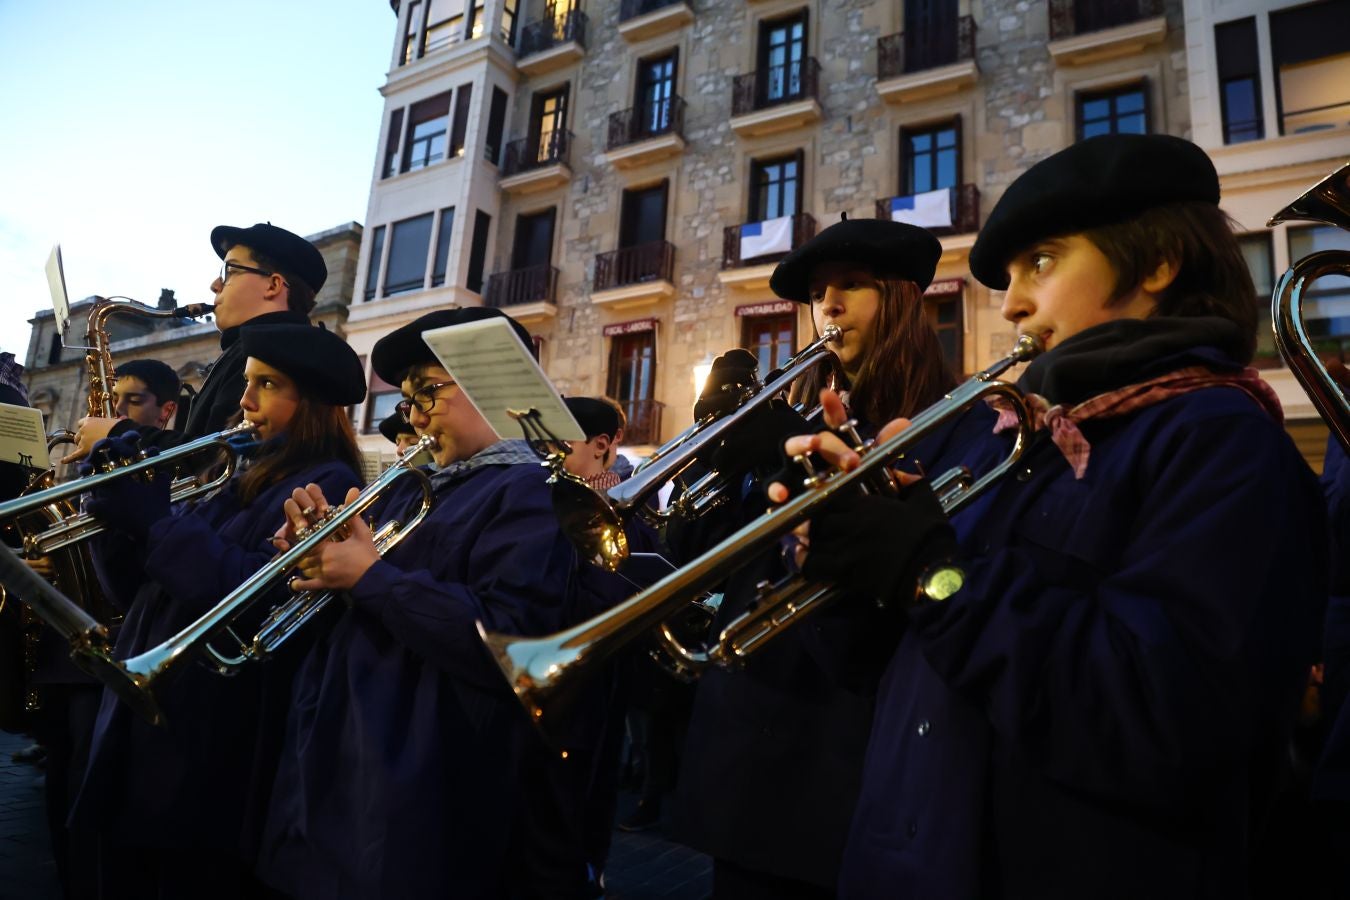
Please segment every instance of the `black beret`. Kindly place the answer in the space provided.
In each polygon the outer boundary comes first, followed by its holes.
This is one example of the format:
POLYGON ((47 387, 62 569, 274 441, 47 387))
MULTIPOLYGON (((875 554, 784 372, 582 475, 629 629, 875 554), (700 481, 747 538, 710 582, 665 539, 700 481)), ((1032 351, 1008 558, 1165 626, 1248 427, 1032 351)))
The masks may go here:
POLYGON ((785 257, 774 270, 770 280, 770 287, 778 297, 809 303, 810 278, 814 268, 823 263, 841 262, 861 264, 879 278, 897 278, 914 282, 925 289, 931 282, 943 249, 936 237, 924 229, 910 224, 877 219, 849 219, 831 225, 785 257))
POLYGON ((399 384, 408 370, 413 366, 425 363, 439 363, 438 359, 422 338, 423 332, 443 327, 498 317, 507 319, 529 352, 534 353, 533 338, 524 327, 500 310, 492 307, 468 307, 450 310, 438 310, 424 315, 384 336, 373 347, 371 357, 373 370, 385 381, 392 385, 399 384))
POLYGON ((140 379, 161 404, 176 399, 181 387, 181 380, 176 372, 169 366, 161 361, 152 359, 139 359, 125 362, 115 368, 114 377, 119 378, 124 376, 140 379))
POLYGON ((402 434, 415 435, 416 431, 400 412, 396 411, 379 422, 378 428, 381 434, 392 443, 397 443, 398 436, 402 434))
POLYGON ((566 397, 563 401, 584 432, 587 440, 602 434, 613 438, 620 426, 619 412, 610 404, 598 399, 589 397, 566 397))
POLYGON ((317 295, 327 278, 327 266, 319 249, 303 237, 268 223, 259 223, 249 228, 220 225, 212 230, 210 237, 212 247, 220 258, 224 259, 229 249, 237 245, 245 246, 255 253, 274 261, 290 276, 299 278, 317 295))
POLYGON ((304 393, 322 402, 337 406, 345 406, 361 402, 366 394, 364 371, 359 357, 343 339, 323 328, 297 324, 264 324, 250 325, 246 324, 240 328, 239 342, 245 355, 256 358, 290 377, 304 393))
POLYGON ((971 273, 986 286, 1002 291, 1008 287, 1007 263, 1019 252, 1044 239, 1129 220, 1151 208, 1170 203, 1192 201, 1219 203, 1219 180, 1213 164, 1202 148, 1173 135, 1101 135, 1078 142, 1032 166, 1012 183, 990 213, 970 252, 971 273))

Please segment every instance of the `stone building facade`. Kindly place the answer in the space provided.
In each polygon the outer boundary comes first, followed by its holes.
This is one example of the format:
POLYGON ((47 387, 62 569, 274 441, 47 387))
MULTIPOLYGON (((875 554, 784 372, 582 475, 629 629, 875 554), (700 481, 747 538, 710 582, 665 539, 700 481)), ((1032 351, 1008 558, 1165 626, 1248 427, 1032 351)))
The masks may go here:
MULTIPOLYGON (((27 386, 31 404, 43 412, 47 430, 69 428, 86 413, 90 379, 82 346, 92 297, 71 303, 71 321, 64 338, 57 333, 53 310, 39 311, 30 322, 32 329, 25 363, 27 386)), ((185 383, 197 388, 220 351, 218 331, 211 316, 190 320, 168 315, 154 317, 115 312, 107 321, 113 365, 139 358, 159 359, 174 368, 185 383)), ((362 236, 362 225, 350 222, 307 237, 321 249, 330 275, 317 297, 312 319, 342 335, 351 299, 362 236)), ((156 302, 141 304, 168 314, 177 306, 212 300, 206 288, 178 296, 174 290, 164 289, 156 302)), ((214 275, 203 272, 202 283, 208 286, 214 275)))
MULTIPOLYGON (((1000 316, 1001 297, 969 279, 968 253, 983 217, 1021 170, 1081 137, 1106 131, 1164 132, 1194 138, 1216 158, 1227 203, 1244 230, 1263 232, 1264 218, 1350 154, 1350 116, 1336 116, 1350 83, 1338 69, 1345 30, 1317 27, 1318 16, 1335 18, 1344 0, 892 0, 393 0, 395 36, 379 135, 348 339, 364 355, 381 335, 434 307, 485 303, 505 308, 535 334, 544 368, 564 393, 613 395, 628 407, 633 442, 655 444, 686 426, 701 378, 714 356, 738 344, 755 350, 767 368, 813 337, 807 309, 774 299, 766 284, 776 259, 840 216, 906 215, 938 232, 945 251, 927 301, 954 370, 974 372, 1008 350, 1014 331, 1000 316), (1260 106, 1261 129, 1226 130, 1227 94, 1247 70, 1260 106), (1297 88, 1319 111, 1286 117, 1282 98, 1297 88), (1308 30, 1322 36, 1295 54, 1290 42, 1308 30)), ((1263 360, 1308 448, 1318 441, 1312 407, 1268 348, 1263 360)), ((355 415, 367 434, 397 400, 396 389, 372 377, 371 398, 355 415)), ((1264 263, 1252 256, 1263 289, 1294 255, 1281 228, 1264 263)))

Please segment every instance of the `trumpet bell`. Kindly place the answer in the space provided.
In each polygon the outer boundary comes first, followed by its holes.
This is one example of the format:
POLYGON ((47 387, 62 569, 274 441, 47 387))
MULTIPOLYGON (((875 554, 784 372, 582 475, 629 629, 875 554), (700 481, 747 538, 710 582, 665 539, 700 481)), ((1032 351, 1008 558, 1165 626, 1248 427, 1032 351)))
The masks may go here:
POLYGON ((1271 217, 1266 224, 1268 228, 1287 221, 1315 221, 1345 229, 1350 223, 1350 163, 1325 178, 1271 217))
POLYGON ((610 572, 616 572, 630 554, 623 521, 609 501, 572 473, 559 469, 550 476, 552 504, 561 528, 584 559, 610 572))

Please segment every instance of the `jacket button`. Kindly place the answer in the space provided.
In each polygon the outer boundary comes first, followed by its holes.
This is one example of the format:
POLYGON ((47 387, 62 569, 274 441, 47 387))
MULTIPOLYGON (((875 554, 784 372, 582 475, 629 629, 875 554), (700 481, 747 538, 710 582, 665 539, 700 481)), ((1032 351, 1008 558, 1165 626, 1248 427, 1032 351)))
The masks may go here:
POLYGON ((1016 477, 1017 481, 1024 483, 1029 482, 1033 474, 1030 467, 1024 467, 1017 472, 1016 477))
POLYGON ((929 733, 931 726, 929 720, 922 720, 917 727, 917 732, 919 736, 924 737, 929 733))

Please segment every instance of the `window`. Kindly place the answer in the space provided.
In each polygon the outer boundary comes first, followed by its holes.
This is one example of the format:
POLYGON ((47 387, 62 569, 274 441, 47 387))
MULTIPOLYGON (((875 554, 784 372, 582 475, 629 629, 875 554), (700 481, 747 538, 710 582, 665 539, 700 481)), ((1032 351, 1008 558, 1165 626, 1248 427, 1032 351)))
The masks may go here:
POLYGON ((761 378, 788 361, 793 356, 796 340, 796 314, 749 316, 742 318, 742 346, 756 357, 761 378))
POLYGON ((60 364, 63 348, 61 333, 57 332, 52 334, 47 360, 48 365, 60 364))
POLYGON ((456 94, 454 119, 450 142, 449 156, 463 156, 464 146, 471 101, 472 89, 472 83, 466 83, 459 87, 456 94))
POLYGON ((1270 22, 1273 65, 1281 134, 1293 134, 1344 126, 1350 122, 1350 30, 1345 26, 1350 19, 1350 0, 1327 0, 1271 13, 1270 22))
POLYGON ((451 93, 446 92, 415 104, 410 108, 402 168, 404 172, 417 170, 445 158, 447 123, 451 93))
POLYGON ((902 128, 900 133, 901 143, 901 167, 900 185, 903 196, 959 186, 961 176, 960 121, 955 121, 925 128, 902 128))
POLYGON ((1255 301, 1259 314, 1257 333, 1257 348, 1254 363, 1258 368, 1273 368, 1283 364, 1275 346, 1270 317, 1270 298, 1273 291, 1274 278, 1272 236, 1270 231, 1238 236, 1238 242, 1255 287, 1255 301))
POLYGON ((1146 83, 1137 83, 1132 85, 1108 91, 1078 94, 1077 101, 1078 134, 1079 140, 1099 135, 1123 133, 1136 134, 1145 134, 1149 132, 1149 115, 1146 83))
POLYGON ((387 135, 382 177, 388 178, 397 173, 399 144, 402 131, 403 115, 403 109, 397 109, 392 112, 389 123, 387 135))
POLYGON ((402 399, 400 387, 388 383, 372 371, 365 409, 365 421, 362 433, 377 433, 380 422, 395 412, 398 402, 402 399))
POLYGON ((959 13, 957 0, 904 0, 904 49, 905 71, 917 72, 956 62, 958 40, 957 29, 959 13))
POLYGON ((801 176, 803 153, 799 151, 791 156, 776 159, 752 162, 749 207, 751 221, 764 221, 784 216, 796 215, 800 210, 802 189, 801 176))
POLYGON ((962 315, 962 295, 957 293, 928 297, 924 297, 924 309, 929 322, 936 332, 949 371, 960 377, 964 370, 963 326, 962 315))
POLYGON ((759 44, 760 97, 761 102, 774 102, 799 96, 802 92, 802 73, 805 56, 807 13, 803 11, 790 17, 761 23, 759 44))
POLYGON ((647 331, 613 337, 610 350, 608 383, 606 393, 622 406, 628 421, 627 434, 629 444, 656 442, 655 432, 659 426, 657 409, 654 397, 655 373, 655 331, 647 331))
MULTIPOLYGON (((1314 347, 1321 355, 1339 358, 1344 363, 1350 356, 1350 289, 1350 278, 1342 275, 1327 275, 1316 280, 1303 296, 1303 318, 1314 347)), ((1333 226, 1324 225, 1308 227, 1290 228, 1288 234, 1290 259, 1295 262, 1316 251, 1329 250, 1350 250, 1350 233, 1333 226)))
POLYGON ((417 36, 420 29, 422 10, 422 4, 417 0, 410 4, 404 38, 400 64, 405 65, 412 60, 416 44, 417 36))
POLYGON ((1245 19, 1216 26, 1215 32, 1218 74, 1224 137, 1224 143, 1229 144, 1261 139, 1264 135, 1259 74, 1259 64, 1255 17, 1245 19))
POLYGON ((673 113, 674 91, 677 61, 677 53, 673 51, 662 56, 640 61, 638 65, 637 94, 636 102, 639 127, 638 135, 654 135, 663 133, 670 128, 673 113))
POLYGON ((548 266, 551 262, 551 258, 556 212, 555 207, 538 213, 518 216, 512 252, 511 269, 518 270, 540 266, 548 266))
POLYGON ((640 189, 624 190, 622 198, 619 244, 620 249, 639 246, 665 240, 665 229, 668 182, 662 180, 660 184, 640 189))
POLYGON ((465 287, 476 293, 481 292, 483 280, 486 251, 488 242, 488 234, 491 222, 491 216, 481 210, 476 210, 475 215, 474 228, 472 237, 470 258, 465 287))
POLYGON ((444 285, 448 264, 451 238, 454 220, 454 208, 450 207, 440 211, 437 235, 436 250, 431 283, 433 287, 444 285))
POLYGON ((389 256, 387 261, 384 288, 384 296, 423 288, 425 282, 427 257, 430 242, 433 217, 431 213, 393 223, 391 231, 389 256))
POLYGON ((535 150, 534 157, 539 162, 548 162, 559 158, 559 154, 566 128, 569 86, 565 84, 560 87, 546 92, 537 93, 533 96, 531 119, 532 124, 531 137, 535 150))
POLYGON ((364 291, 364 299, 368 301, 376 297, 379 272, 383 253, 385 233, 385 226, 381 225, 374 230, 371 252, 368 262, 367 276, 364 291))
POLYGON ((427 19, 427 26, 422 46, 422 53, 432 52, 443 48, 461 39, 464 22, 464 0, 430 0, 427 19))
POLYGON ((515 41, 517 17, 517 0, 504 0, 502 16, 500 37, 507 44, 513 46, 515 41))
POLYGON ((494 165, 498 165, 501 153, 505 119, 507 110, 508 95, 499 88, 494 86, 492 90, 492 97, 487 129, 486 139, 484 143, 484 156, 486 160, 494 165))

